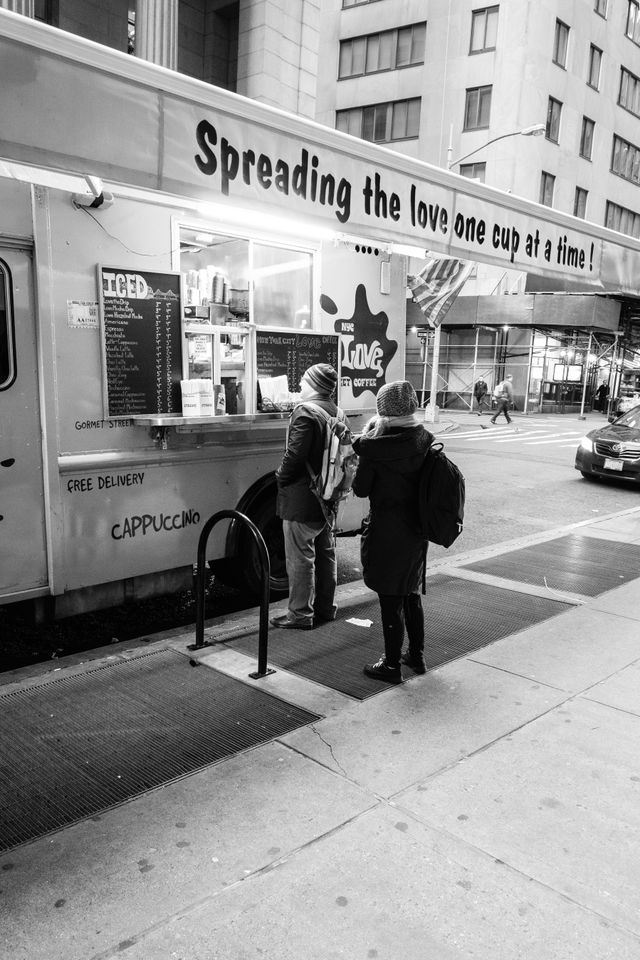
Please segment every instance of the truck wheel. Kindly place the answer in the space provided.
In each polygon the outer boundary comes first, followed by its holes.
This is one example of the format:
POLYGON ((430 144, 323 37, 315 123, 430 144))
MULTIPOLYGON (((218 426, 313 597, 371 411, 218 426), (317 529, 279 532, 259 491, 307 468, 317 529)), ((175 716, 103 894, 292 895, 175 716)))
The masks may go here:
MULTIPOLYGON (((275 513, 275 488, 273 494, 262 497, 248 508, 245 512, 255 525, 264 539, 270 559, 270 600, 275 601, 288 595, 288 581, 286 567, 282 521, 275 513)), ((235 570, 237 584, 241 589, 246 590, 259 599, 261 594, 261 579, 260 556, 251 532, 243 528, 239 533, 235 570)))

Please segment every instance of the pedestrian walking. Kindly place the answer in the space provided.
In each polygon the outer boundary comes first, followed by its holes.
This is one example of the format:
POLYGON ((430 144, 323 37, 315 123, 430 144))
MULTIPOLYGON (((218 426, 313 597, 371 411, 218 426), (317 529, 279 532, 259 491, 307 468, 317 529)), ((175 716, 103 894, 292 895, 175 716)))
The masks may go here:
POLYGON ((331 525, 311 487, 309 467, 314 475, 319 474, 324 448, 324 422, 321 414, 312 408, 315 404, 331 416, 343 415, 336 404, 337 372, 330 364, 320 363, 307 368, 301 379, 301 399, 292 412, 288 430, 286 447, 282 462, 276 472, 278 490, 277 513, 283 522, 286 565, 289 583, 288 613, 270 619, 272 625, 281 628, 311 630, 316 623, 335 620, 337 608, 334 600, 337 581, 335 538, 331 525), (312 401, 313 405, 305 406, 305 401, 312 401))
POLYGON ((494 392, 494 396, 497 401, 497 407, 496 412, 489 422, 495 424, 498 416, 503 413, 506 419, 507 423, 511 423, 512 421, 509 415, 509 407, 513 400, 512 375, 508 375, 505 379, 498 384, 494 392))
POLYGON ((364 523, 361 541, 361 555, 364 583, 379 596, 384 642, 384 654, 376 663, 365 665, 364 672, 369 676, 394 683, 402 682, 401 662, 408 665, 417 673, 425 673, 423 611, 419 592, 426 560, 426 543, 418 532, 418 482, 420 469, 433 438, 417 416, 418 400, 412 385, 406 381, 395 381, 381 388, 377 396, 377 415, 366 426, 363 434, 354 441, 354 447, 360 458, 353 485, 355 496, 370 498, 370 512, 364 523), (406 624, 408 651, 402 654, 406 624))
POLYGON ((481 416, 483 405, 486 405, 489 410, 489 405, 487 400, 488 388, 486 381, 481 378, 476 381, 474 388, 474 397, 475 397, 478 409, 478 416, 481 416))
POLYGON ((598 387, 595 394, 596 400, 594 405, 596 409, 604 413, 606 409, 608 394, 609 396, 609 388, 605 381, 602 381, 598 387))

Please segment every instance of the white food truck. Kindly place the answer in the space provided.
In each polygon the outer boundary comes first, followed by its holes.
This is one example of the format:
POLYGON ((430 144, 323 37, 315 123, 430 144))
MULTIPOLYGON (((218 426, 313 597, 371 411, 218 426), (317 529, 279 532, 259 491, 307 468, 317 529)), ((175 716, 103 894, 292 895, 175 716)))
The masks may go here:
MULTIPOLYGON (((0 10, 0 602, 47 599, 59 616, 179 588, 190 582, 201 525, 217 510, 238 509, 252 518, 265 537, 271 555, 273 592, 287 590, 280 528, 275 516, 275 470, 282 456, 287 419, 304 368, 325 359, 339 366, 339 400, 357 430, 373 409, 381 385, 404 376, 407 257, 430 251, 578 280, 600 289, 633 290, 640 268, 638 242, 173 72, 0 10)), ((251 538, 227 523, 218 525, 208 547, 211 561, 225 557, 248 588, 258 589, 259 576, 251 538)), ((347 508, 343 529, 359 525, 347 508)))

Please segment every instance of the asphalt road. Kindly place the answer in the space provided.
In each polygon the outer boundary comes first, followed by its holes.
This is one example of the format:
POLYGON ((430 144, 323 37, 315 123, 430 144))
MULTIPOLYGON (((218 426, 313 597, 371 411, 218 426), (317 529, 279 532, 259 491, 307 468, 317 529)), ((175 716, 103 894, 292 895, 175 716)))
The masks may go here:
MULTIPOLYGON (((448 550, 434 545, 429 548, 429 556, 433 560, 599 517, 640 505, 640 489, 620 480, 588 482, 574 468, 575 452, 581 437, 590 429, 605 422, 604 417, 591 414, 586 423, 574 417, 552 416, 514 417, 512 427, 500 422, 495 426, 489 425, 489 416, 458 414, 451 422, 444 414, 437 439, 444 441, 445 451, 463 472, 466 482, 465 524, 463 534, 448 550)), ((359 538, 338 541, 339 583, 345 583, 360 578, 359 538)))

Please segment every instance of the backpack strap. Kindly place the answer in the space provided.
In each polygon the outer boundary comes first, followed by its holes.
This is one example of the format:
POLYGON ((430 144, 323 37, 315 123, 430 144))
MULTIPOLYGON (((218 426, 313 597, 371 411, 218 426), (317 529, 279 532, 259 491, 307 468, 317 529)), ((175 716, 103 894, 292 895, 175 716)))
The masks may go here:
MULTIPOLYGON (((326 425, 332 417, 323 407, 312 401, 304 401, 298 405, 298 409, 305 407, 309 412, 309 409, 319 414, 326 425)), ((316 478, 314 473, 308 460, 306 460, 305 463, 311 482, 314 482, 316 478)), ((321 502, 321 506, 325 515, 326 519, 330 522, 326 509, 321 502)), ((338 409, 338 414, 342 413, 339 407, 338 409)))
MULTIPOLYGON (((322 407, 312 401, 305 401, 298 404, 295 409, 299 409, 303 407, 307 408, 308 412, 310 407, 315 412, 320 414, 325 423, 331 419, 331 415, 322 407)), ((341 408, 338 407, 336 417, 342 421, 346 418, 341 408)), ((287 443, 291 422, 291 418, 289 418, 286 431, 287 443)))
MULTIPOLYGON (((299 407, 303 407, 311 408, 315 411, 320 413, 325 421, 328 421, 332 415, 328 413, 325 409, 318 404, 311 401, 305 401, 299 404, 299 407)), ((341 421, 345 421, 345 415, 343 410, 339 407, 337 409, 336 418, 341 421)))
MULTIPOLYGON (((337 518, 337 506, 333 509, 325 502, 318 500, 326 520, 333 532, 337 518)), ((332 419, 332 415, 328 413, 325 409, 318 404, 311 401, 305 401, 297 406, 299 407, 303 406, 308 409, 310 408, 321 415, 325 425, 332 419)), ((307 469, 312 484, 316 478, 308 460, 305 461, 307 469)), ((341 408, 337 407, 336 418, 345 423, 345 414, 341 408)))
MULTIPOLYGON (((310 408, 321 415, 325 425, 331 419, 331 415, 318 404, 317 404, 312 401, 305 401, 297 406, 299 408, 304 407, 308 409, 310 408)), ((314 474, 308 461, 305 461, 308 472, 311 479, 314 480, 315 478, 314 474)), ((343 413, 338 407, 338 414, 343 413)))

